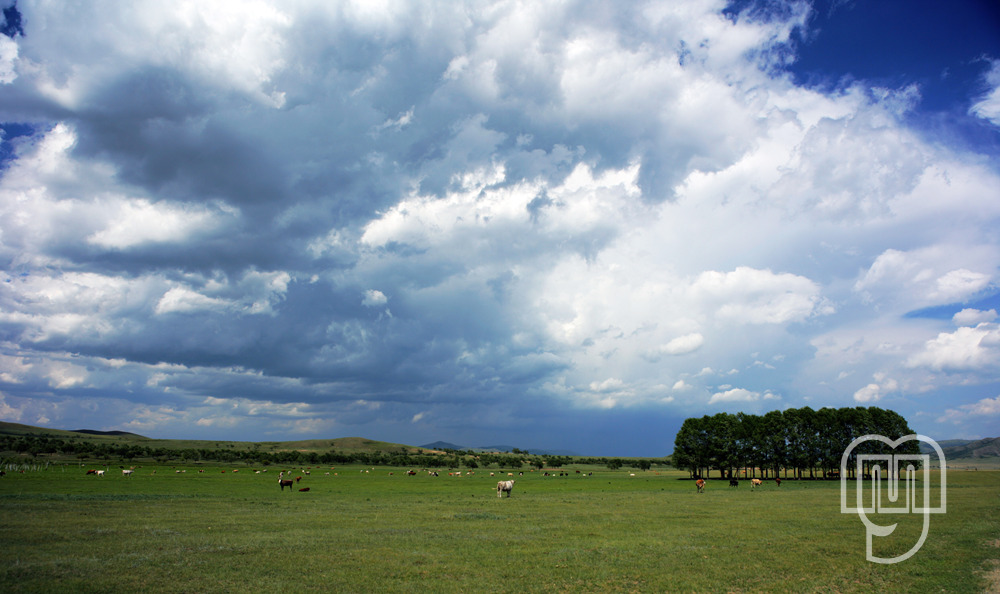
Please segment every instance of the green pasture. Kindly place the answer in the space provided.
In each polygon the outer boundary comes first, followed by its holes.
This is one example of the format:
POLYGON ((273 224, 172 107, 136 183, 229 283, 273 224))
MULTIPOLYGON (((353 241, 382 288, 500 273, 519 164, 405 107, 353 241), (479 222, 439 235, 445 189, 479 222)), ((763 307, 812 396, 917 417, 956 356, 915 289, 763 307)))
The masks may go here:
MULTIPOLYGON (((702 495, 682 472, 611 471, 597 467, 569 466, 567 476, 545 476, 536 471, 519 476, 512 497, 496 498, 495 484, 508 472, 479 468, 474 475, 407 476, 404 469, 350 467, 293 469, 302 479, 292 491, 279 489, 277 467, 260 474, 246 468, 144 465, 129 479, 114 465, 104 477, 87 476, 79 465, 50 465, 0 478, 0 589, 5 592, 673 592, 982 592, 996 587, 1000 561, 1000 471, 949 471, 947 513, 932 516, 929 539, 912 559, 892 566, 866 562, 864 528, 859 516, 840 514, 840 489, 837 481, 785 481, 779 488, 771 481, 752 492, 748 480, 731 489, 726 481, 712 480, 702 495)), ((899 516, 898 539, 875 548, 884 557, 908 549, 919 533, 919 516, 899 516)))

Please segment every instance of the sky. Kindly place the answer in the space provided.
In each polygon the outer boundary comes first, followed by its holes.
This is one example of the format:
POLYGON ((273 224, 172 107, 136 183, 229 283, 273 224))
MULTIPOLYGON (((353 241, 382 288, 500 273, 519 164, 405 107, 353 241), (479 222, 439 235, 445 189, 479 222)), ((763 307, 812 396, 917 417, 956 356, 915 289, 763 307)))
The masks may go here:
POLYGON ((63 429, 125 430, 156 438, 264 441, 355 436, 414 445, 441 440, 468 447, 497 444, 607 456, 666 456, 685 417, 808 407, 880 406, 902 413, 915 431, 936 439, 1000 436, 1000 9, 992 2, 869 1, 469 2, 5 2, 0 47, 0 420, 63 429))

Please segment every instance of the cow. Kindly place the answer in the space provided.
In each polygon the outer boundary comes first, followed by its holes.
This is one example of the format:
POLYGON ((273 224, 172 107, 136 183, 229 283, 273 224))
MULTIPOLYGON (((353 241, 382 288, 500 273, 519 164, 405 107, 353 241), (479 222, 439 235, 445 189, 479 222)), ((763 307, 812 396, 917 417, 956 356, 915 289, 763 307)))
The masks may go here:
POLYGON ((695 484, 696 484, 697 490, 699 493, 703 493, 705 488, 706 482, 702 479, 698 479, 695 484))
POLYGON ((86 475, 97 474, 98 471, 95 469, 91 469, 86 471, 86 475))
POLYGON ((310 491, 310 489, 309 487, 299 488, 300 493, 301 492, 306 492, 310 491))
POLYGON ((289 479, 283 479, 279 478, 279 484, 282 491, 287 486, 291 491, 294 485, 294 481, 289 479))
POLYGON ((105 475, 105 470, 97 470, 96 473, 97 476, 102 477, 105 475))
POLYGON ((498 498, 502 497, 503 492, 507 493, 508 498, 511 497, 512 490, 515 484, 515 480, 509 480, 507 481, 499 481, 497 484, 497 490, 498 498))
POLYGON ((739 483, 738 479, 730 479, 729 482, 729 486, 732 487, 737 487, 738 489, 739 483))
POLYGON ((762 485, 762 481, 760 479, 754 478, 752 479, 751 480, 751 488, 754 489, 754 488, 762 485))
POLYGON ((129 469, 123 469, 122 472, 124 477, 131 477, 134 472, 133 470, 129 469))
POLYGON ((775 478, 775 481, 776 485, 780 487, 781 481, 781 479, 779 478, 775 478))

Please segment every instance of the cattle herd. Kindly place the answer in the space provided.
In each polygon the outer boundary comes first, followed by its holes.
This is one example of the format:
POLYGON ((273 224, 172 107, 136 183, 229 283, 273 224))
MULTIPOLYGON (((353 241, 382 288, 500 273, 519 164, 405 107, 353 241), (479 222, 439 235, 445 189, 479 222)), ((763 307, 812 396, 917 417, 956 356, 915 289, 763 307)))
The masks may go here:
MULTIPOLYGON (((287 487, 291 492, 296 484, 304 478, 301 475, 294 478, 285 478, 285 471, 280 471, 278 477, 278 482, 281 492, 287 487)), ((515 482, 515 478, 510 480, 500 481, 497 484, 496 489, 498 497, 502 497, 503 493, 506 493, 508 498, 511 496, 515 482)), ((95 475, 101 477, 105 476, 105 470, 101 469, 90 469, 86 471, 86 475, 95 475)), ((136 467, 132 467, 128 469, 121 467, 123 476, 130 477, 134 474, 136 467)), ((437 471, 425 470, 428 475, 436 477, 440 475, 437 471)), ((416 470, 408 470, 405 475, 414 476, 418 474, 416 470)), ((310 487, 298 488, 298 492, 310 492, 310 487)), ((451 472, 448 476, 463 476, 462 472, 451 472)), ((309 469, 302 469, 303 474, 310 475, 309 469)), ((559 476, 569 476, 568 472, 560 472, 559 476)), ((476 474, 474 471, 468 471, 465 476, 476 474)), ((175 470, 175 472, 180 473, 186 472, 186 470, 175 470)), ((359 472, 365 473, 369 473, 369 470, 364 469, 359 472)), ((508 477, 513 477, 514 473, 507 473, 508 477)), ((264 471, 257 470, 256 473, 267 472, 266 468, 264 471)), ((233 473, 239 472, 239 468, 232 471, 233 473)), ((543 476, 551 476, 547 471, 543 476)), ((523 476, 523 472, 518 472, 519 476, 523 476)), ((490 476, 496 475, 491 471, 490 476)), ((390 477, 394 472, 389 472, 390 477)), ((155 470, 150 474, 156 474, 155 470)), ((205 470, 199 470, 201 474, 205 470)), ((582 474, 578 470, 576 474, 582 474)), ((291 471, 287 475, 291 477, 291 471)), ((221 471, 225 473, 226 469, 221 471)))
MULTIPOLYGON (((291 492, 295 485, 304 478, 300 475, 293 478, 285 478, 285 471, 280 471, 278 479, 279 487, 282 492, 287 487, 291 492)), ((515 484, 515 479, 498 481, 496 485, 497 498, 502 497, 505 492, 510 498, 515 484)), ((698 493, 704 493, 707 485, 706 481, 696 475, 695 485, 698 493)), ((105 469, 88 469, 85 474, 101 477, 105 476, 105 469)), ((751 491, 763 485, 763 480, 756 478, 750 478, 751 491)), ((130 477, 136 472, 136 467, 127 468, 121 467, 123 477, 130 477)), ((738 489, 740 481, 735 478, 729 478, 729 487, 738 489)), ((430 476, 439 476, 438 471, 424 470, 430 476)), ((408 470, 405 475, 414 476, 419 472, 412 470, 408 470)), ((463 472, 451 472, 448 476, 463 476, 463 472)), ((310 492, 310 487, 298 488, 298 492, 310 492)), ((782 478, 774 478, 775 484, 780 487, 782 478)), ((569 472, 559 472, 558 476, 570 476, 569 472)), ((309 469, 302 469, 303 474, 310 475, 309 469)), ((258 474, 268 471, 266 469, 254 471, 258 474)), ((474 470, 465 473, 466 476, 475 474, 474 470)), ((369 470, 361 469, 361 473, 369 473, 369 470)), ((557 476, 547 472, 543 476, 557 476)), ((181 473, 186 472, 186 470, 178 470, 174 472, 181 473)), ((514 473, 507 473, 507 477, 513 477, 514 473)), ((582 473, 583 476, 590 476, 592 473, 582 473)), ((490 472, 489 476, 493 477, 496 473, 490 472)), ((524 472, 519 472, 519 476, 523 476, 524 472)), ((238 468, 231 472, 239 472, 238 468)), ((206 471, 199 470, 200 474, 206 471)), ((578 469, 577 474, 582 474, 578 469)), ((288 472, 289 477, 292 473, 288 472)), ((152 474, 156 473, 155 469, 152 474)))
MULTIPOLYGON (((698 478, 695 483, 698 492, 701 493, 705 491, 706 483, 704 479, 698 478)), ((752 490, 763 485, 763 480, 756 478, 750 479, 751 489, 752 490)), ((729 478, 729 487, 739 487, 739 480, 735 478, 729 478)), ((774 481, 776 485, 780 487, 782 480, 779 478, 775 478, 774 481)))

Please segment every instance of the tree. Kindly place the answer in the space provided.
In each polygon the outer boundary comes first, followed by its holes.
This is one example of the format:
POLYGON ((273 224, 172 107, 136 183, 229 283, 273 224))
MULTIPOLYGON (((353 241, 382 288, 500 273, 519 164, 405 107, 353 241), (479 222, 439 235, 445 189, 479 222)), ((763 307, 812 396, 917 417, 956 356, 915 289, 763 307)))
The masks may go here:
POLYGON ((683 423, 675 438, 673 461, 676 467, 688 470, 692 476, 700 475, 703 469, 708 467, 707 416, 700 418, 687 418, 683 423))
POLYGON ((843 453, 850 441, 843 443, 843 439, 845 435, 842 421, 847 417, 841 411, 848 411, 852 409, 833 409, 824 407, 816 411, 816 422, 818 446, 818 464, 825 478, 831 470, 838 468, 843 453))
POLYGON ((762 417, 741 412, 736 414, 736 425, 734 435, 737 452, 737 466, 745 468, 749 465, 752 475, 758 467, 765 468, 764 440, 761 431, 762 417))
POLYGON ((782 411, 770 411, 764 415, 758 426, 758 435, 756 439, 760 444, 764 461, 762 469, 767 468, 772 469, 776 478, 779 474, 781 469, 785 467, 787 479, 788 451, 785 434, 786 417, 782 411))
POLYGON ((793 477, 802 479, 802 470, 809 467, 809 454, 808 450, 809 444, 809 421, 812 410, 807 407, 803 409, 788 409, 784 411, 783 416, 785 420, 784 429, 784 434, 787 445, 788 461, 793 469, 793 477))
POLYGON ((720 471, 720 478, 731 476, 732 470, 738 463, 738 449, 736 443, 736 416, 728 413, 719 413, 707 419, 710 465, 720 471))

